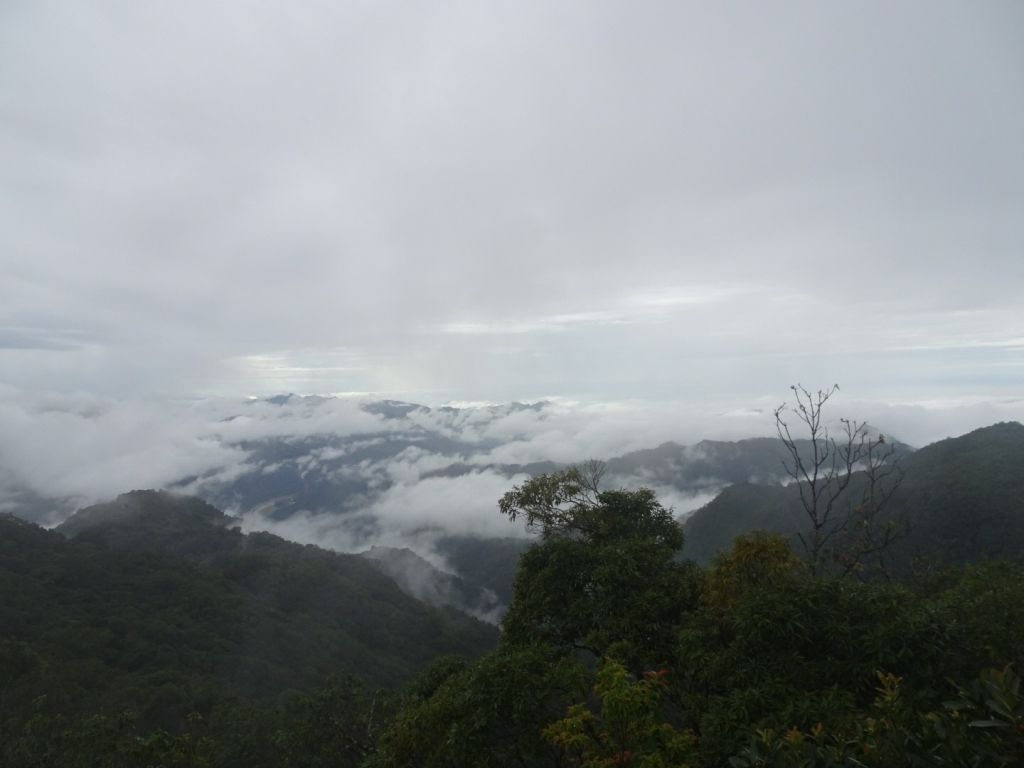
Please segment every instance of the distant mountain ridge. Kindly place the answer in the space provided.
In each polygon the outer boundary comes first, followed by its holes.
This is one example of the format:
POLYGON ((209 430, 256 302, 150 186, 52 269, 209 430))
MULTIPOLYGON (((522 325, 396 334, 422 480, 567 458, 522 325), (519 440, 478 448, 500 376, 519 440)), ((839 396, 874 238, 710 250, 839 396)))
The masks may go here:
MULTIPOLYGON (((546 460, 521 463, 467 459, 500 447, 500 441, 460 440, 459 425, 479 412, 493 415, 527 411, 542 412, 545 403, 515 404, 468 409, 445 407, 433 409, 423 405, 391 400, 365 404, 363 410, 402 425, 401 429, 342 436, 327 433, 298 437, 278 437, 239 443, 249 454, 250 470, 225 482, 186 477, 177 484, 178 488, 195 488, 194 492, 219 507, 245 512, 255 510, 272 520, 284 521, 301 512, 326 513, 340 518, 357 517, 394 483, 387 473, 377 469, 411 454, 431 456, 433 462, 421 472, 420 478, 457 478, 481 472, 494 472, 509 478, 521 475, 534 476, 563 469, 568 463, 546 460), (409 417, 440 414, 444 428, 434 428, 409 417)), ((606 462, 605 482, 610 486, 652 485, 673 489, 686 497, 717 492, 727 485, 744 482, 780 483, 786 478, 783 461, 788 455, 778 438, 757 437, 734 441, 705 440, 693 445, 671 442, 617 456, 597 457, 606 462)), ((303 398, 284 394, 268 401, 281 406, 298 401, 316 406, 324 398, 303 398)), ((495 500, 482 500, 481 511, 493 507, 495 500)), ((796 441, 803 452, 809 449, 808 441, 796 441)), ((897 443, 901 452, 910 452, 909 446, 897 443)))
MULTIPOLYGON (((746 483, 779 484, 789 479, 783 464, 791 462, 790 454, 781 440, 776 437, 757 437, 731 441, 703 440, 693 445, 666 442, 656 448, 636 451, 608 460, 606 464, 607 474, 612 477, 645 477, 659 484, 698 490, 706 488, 717 490, 727 485, 746 483)), ((811 442, 803 439, 794 441, 801 455, 809 455, 811 442)), ((900 456, 913 452, 911 447, 894 440, 892 444, 900 456)))
MULTIPOLYGON (((907 568, 913 561, 955 565, 991 558, 1024 559, 1024 425, 1012 421, 975 430, 963 436, 943 440, 901 457, 901 465, 905 474, 902 483, 884 510, 884 517, 901 525, 906 533, 892 545, 893 555, 907 568)), ((705 563, 717 552, 727 550, 737 534, 758 529, 793 535, 805 525, 805 517, 794 486, 741 483, 730 487, 686 520, 686 555, 705 563)), ((850 495, 860 490, 856 480, 850 486, 850 495)))

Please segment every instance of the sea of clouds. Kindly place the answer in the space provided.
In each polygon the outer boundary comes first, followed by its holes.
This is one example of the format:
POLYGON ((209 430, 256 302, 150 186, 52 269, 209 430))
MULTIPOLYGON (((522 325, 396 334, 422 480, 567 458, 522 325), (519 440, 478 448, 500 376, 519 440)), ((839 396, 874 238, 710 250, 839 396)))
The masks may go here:
MULTIPOLYGON (((554 399, 527 406, 475 404, 428 408, 381 402, 371 397, 287 397, 258 400, 211 398, 188 400, 113 400, 82 394, 52 394, 0 388, 0 509, 50 526, 82 506, 109 499, 130 489, 161 488, 196 494, 241 517, 246 530, 266 529, 290 539, 346 551, 364 550, 371 545, 408 546, 429 557, 435 556, 429 543, 441 535, 516 536, 524 532, 496 513, 497 498, 532 471, 594 458, 607 459, 672 441, 690 446, 703 439, 736 439, 773 434, 772 402, 764 401, 735 406, 640 402, 588 403, 554 399), (281 513, 281 500, 268 496, 282 476, 316 502, 281 513), (318 496, 320 485, 333 490, 318 496)), ((1024 401, 886 404, 838 400, 835 412, 865 420, 915 446, 1001 420, 1024 418, 1024 401)), ((694 488, 654 482, 640 470, 633 476, 607 478, 613 486, 652 485, 664 504, 682 515, 708 502, 722 487, 713 477, 694 488)))

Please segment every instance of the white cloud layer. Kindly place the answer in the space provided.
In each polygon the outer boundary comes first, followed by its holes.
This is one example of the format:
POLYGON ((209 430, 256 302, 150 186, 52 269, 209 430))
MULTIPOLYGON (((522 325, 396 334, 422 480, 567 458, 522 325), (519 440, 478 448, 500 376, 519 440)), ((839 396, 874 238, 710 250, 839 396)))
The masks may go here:
POLYGON ((1018 2, 748 2, 372 3, 38 1, 0 3, 0 369, 3 382, 25 389, 79 391, 119 398, 349 391, 436 401, 533 399, 555 395, 586 400, 750 400, 781 391, 792 381, 837 381, 873 400, 1012 397, 1023 395, 1024 185, 1024 7, 1018 2))
MULTIPOLYGON (((306 493, 316 500, 321 487, 348 489, 326 508, 310 507, 283 525, 300 541, 315 535, 293 533, 303 526, 343 548, 354 546, 353 526, 382 540, 396 541, 429 529, 466 534, 515 535, 496 511, 497 498, 522 476, 507 468, 538 462, 574 463, 590 458, 607 459, 670 441, 692 445, 703 439, 733 439, 772 434, 771 410, 777 401, 722 405, 711 410, 678 404, 553 402, 534 408, 399 409, 387 416, 375 413, 369 398, 293 398, 281 403, 219 399, 187 401, 112 400, 83 395, 27 393, 7 388, 0 391, 0 501, 6 508, 24 498, 49 500, 31 514, 52 522, 77 505, 103 500, 134 488, 171 488, 206 496, 239 513, 267 516, 252 499, 268 502, 267 489, 237 496, 233 488, 261 480, 280 483, 275 474, 287 471, 287 493, 306 493), (359 525, 338 526, 337 515, 343 513, 359 525)), ((918 445, 1002 420, 1024 420, 1024 400, 884 403, 846 398, 840 392, 830 404, 833 413, 865 420, 899 439, 918 445)), ((705 486, 689 492, 661 484, 654 489, 680 514, 691 510, 719 487, 711 477, 705 486)), ((649 480, 643 474, 614 481, 641 485, 649 480)))

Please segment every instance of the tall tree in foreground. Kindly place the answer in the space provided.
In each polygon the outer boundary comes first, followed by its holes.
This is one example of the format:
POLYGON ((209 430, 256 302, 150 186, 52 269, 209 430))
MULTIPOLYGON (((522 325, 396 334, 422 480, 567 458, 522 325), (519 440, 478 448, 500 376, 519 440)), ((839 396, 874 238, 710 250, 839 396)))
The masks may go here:
POLYGON ((544 642, 569 650, 585 650, 602 657, 615 644, 618 656, 638 671, 644 665, 661 665, 673 655, 676 632, 684 615, 697 604, 697 580, 694 565, 680 562, 677 556, 683 544, 683 530, 670 511, 660 504, 651 490, 599 490, 602 465, 594 463, 534 478, 504 494, 498 506, 511 519, 524 518, 528 526, 540 531, 541 541, 522 556, 515 585, 515 595, 504 622, 504 640, 510 644, 544 642))

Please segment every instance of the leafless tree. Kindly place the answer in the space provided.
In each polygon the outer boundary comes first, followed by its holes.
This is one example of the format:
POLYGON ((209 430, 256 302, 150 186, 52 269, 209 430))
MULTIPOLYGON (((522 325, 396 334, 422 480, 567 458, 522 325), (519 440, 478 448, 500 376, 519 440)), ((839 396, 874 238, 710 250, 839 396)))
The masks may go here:
POLYGON ((883 574, 889 574, 884 555, 899 531, 898 526, 880 523, 880 513, 903 479, 894 444, 887 443, 883 435, 872 436, 867 423, 850 419, 840 419, 841 428, 837 435, 832 434, 824 418, 825 405, 839 389, 838 385, 814 393, 798 384, 791 387, 795 402, 781 404, 774 412, 778 434, 791 459, 783 462, 786 472, 795 482, 808 527, 797 532, 813 573, 818 574, 830 567, 833 559, 843 574, 861 571, 871 561, 880 563, 883 574), (860 497, 855 501, 846 493, 857 471, 864 471, 864 482, 860 497), (802 432, 808 441, 804 452, 794 429, 802 432))
POLYGON ((887 580, 891 577, 890 558, 893 543, 906 532, 905 522, 891 519, 882 519, 880 513, 902 483, 903 471, 899 463, 896 444, 886 441, 880 433, 877 438, 864 440, 860 463, 864 474, 863 485, 859 497, 847 504, 843 524, 839 529, 841 540, 834 557, 843 575, 862 572, 868 568, 873 568, 887 580))

